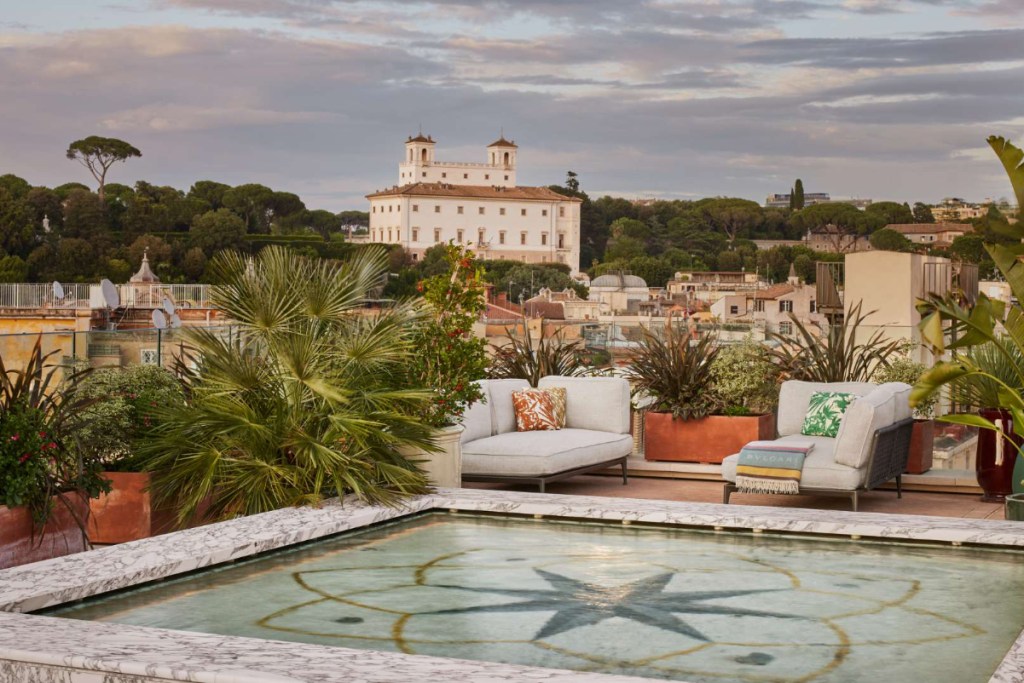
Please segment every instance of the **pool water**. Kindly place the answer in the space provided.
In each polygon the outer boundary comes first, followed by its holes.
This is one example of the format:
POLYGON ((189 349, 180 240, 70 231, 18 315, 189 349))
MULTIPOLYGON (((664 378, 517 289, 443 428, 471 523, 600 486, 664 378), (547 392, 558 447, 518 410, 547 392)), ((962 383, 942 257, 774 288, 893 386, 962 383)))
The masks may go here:
POLYGON ((933 683, 987 681, 1024 626, 1024 556, 996 551, 818 540, 801 538, 454 515, 432 514, 50 611, 63 617, 222 634, 698 682, 760 681, 809 682, 926 680, 933 683))

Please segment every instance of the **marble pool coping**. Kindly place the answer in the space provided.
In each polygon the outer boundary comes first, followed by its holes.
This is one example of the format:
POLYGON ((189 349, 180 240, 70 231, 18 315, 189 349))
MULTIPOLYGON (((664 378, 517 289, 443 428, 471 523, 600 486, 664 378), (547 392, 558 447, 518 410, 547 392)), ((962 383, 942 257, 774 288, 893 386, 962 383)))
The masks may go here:
MULTIPOLYGON (((319 508, 292 508, 251 516, 0 571, 0 680, 135 683, 139 681, 260 682, 458 680, 465 683, 502 681, 637 682, 648 679, 354 649, 176 631, 24 614, 111 591, 122 589, 426 511, 479 512, 630 523, 725 529, 756 533, 788 533, 903 542, 921 542, 1024 550, 1024 524, 1014 522, 818 510, 574 496, 475 489, 443 489, 406 501, 400 509, 368 505, 353 500, 331 501, 319 508)), ((990 681, 1001 683, 1024 683, 1024 633, 1011 648, 990 681)))

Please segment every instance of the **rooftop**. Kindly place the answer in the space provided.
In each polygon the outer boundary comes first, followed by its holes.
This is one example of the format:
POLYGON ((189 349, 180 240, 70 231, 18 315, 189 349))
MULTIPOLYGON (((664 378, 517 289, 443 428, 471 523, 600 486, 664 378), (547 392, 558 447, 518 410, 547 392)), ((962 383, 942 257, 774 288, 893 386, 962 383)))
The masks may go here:
POLYGON ((973 228, 970 224, 956 223, 913 223, 911 224, 890 224, 884 227, 905 235, 910 234, 929 234, 941 232, 957 232, 966 233, 973 232, 973 228))
POLYGON ((413 196, 467 198, 498 199, 536 201, 554 201, 583 202, 578 198, 566 196, 544 187, 519 186, 515 187, 458 185, 443 183, 413 183, 365 195, 368 199, 395 196, 413 196))

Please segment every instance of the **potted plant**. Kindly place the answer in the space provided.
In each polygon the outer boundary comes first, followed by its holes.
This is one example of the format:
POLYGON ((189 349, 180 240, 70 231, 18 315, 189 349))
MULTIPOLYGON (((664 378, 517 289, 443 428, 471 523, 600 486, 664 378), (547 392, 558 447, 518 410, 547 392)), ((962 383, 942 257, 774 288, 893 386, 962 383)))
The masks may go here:
POLYGON ((402 449, 403 454, 419 463, 433 484, 445 487, 461 487, 461 419, 467 407, 484 396, 475 381, 484 377, 487 363, 485 341, 473 335, 473 327, 486 307, 485 286, 473 252, 451 243, 444 247, 447 271, 421 281, 416 288, 422 293, 427 315, 415 328, 412 341, 416 352, 410 364, 410 374, 413 385, 430 391, 432 398, 429 408, 418 416, 434 433, 434 446, 426 448, 409 446, 402 449))
POLYGON ((675 325, 669 318, 661 335, 645 330, 628 372, 638 398, 647 408, 644 417, 644 451, 646 460, 689 461, 707 463, 719 463, 751 441, 774 437, 774 421, 771 414, 750 414, 763 408, 762 397, 774 384, 776 373, 770 361, 749 345, 731 351, 719 347, 714 336, 706 335, 693 339, 688 327, 675 325), (763 386, 756 377, 749 383, 737 378, 738 365, 755 357, 763 386), (722 382, 724 392, 719 390, 718 381, 722 382))
MULTIPOLYGON (((981 380, 988 381, 990 392, 985 399, 996 412, 985 414, 960 414, 944 416, 941 420, 979 428, 979 461, 983 434, 996 455, 1002 450, 1004 467, 1019 460, 1015 457, 1006 458, 1007 453, 1020 453, 1024 440, 1024 399, 1021 388, 1024 384, 1024 313, 1019 303, 1009 306, 980 292, 973 303, 965 302, 953 294, 943 297, 933 296, 917 305, 922 318, 920 325, 923 339, 940 359, 949 348, 953 353, 986 345, 1005 365, 1003 378, 992 372, 977 353, 960 353, 951 360, 940 360, 920 380, 912 392, 911 403, 917 403, 934 395, 947 385, 961 386, 981 380), (1007 334, 997 331, 1001 326, 1007 334)), ((1024 264, 1019 260, 1020 244, 985 243, 985 249, 1008 284, 1016 302, 1024 301, 1024 264)), ((987 139, 1007 172, 1019 205, 1024 205, 1024 152, 1002 137, 993 136, 987 139)), ((1006 517, 1019 520, 1024 514, 1021 509, 1023 494, 1006 495, 1006 517)), ((1007 228, 1017 240, 1024 237, 1024 224, 1017 223, 1007 228)), ((1019 485, 1021 476, 1014 476, 1013 485, 1019 485)))
MULTIPOLYGON (((939 397, 935 395, 917 404, 913 411, 914 423, 906 473, 915 474, 923 474, 931 469, 933 459, 935 430, 934 410, 939 397)), ((906 342, 899 347, 896 357, 890 357, 888 365, 880 365, 873 374, 872 380, 877 383, 900 382, 914 386, 928 369, 923 363, 914 361, 909 354, 918 346, 912 342, 906 342)))
POLYGON ((429 394, 404 385, 407 370, 419 350, 412 345, 409 332, 421 315, 414 305, 402 303, 375 311, 365 308, 367 293, 381 282, 388 268, 386 252, 374 246, 355 250, 341 262, 307 258, 283 247, 269 246, 253 257, 230 251, 216 254, 208 270, 219 284, 212 292, 212 303, 236 324, 230 337, 214 329, 191 328, 184 331, 195 368, 182 367, 185 401, 156 411, 158 421, 139 442, 138 452, 151 478, 152 504, 176 510, 176 524, 183 526, 200 519, 221 519, 297 505, 316 505, 328 497, 352 494, 362 501, 392 505, 428 489, 424 474, 397 452, 403 445, 429 446, 432 432, 416 415, 426 412, 429 394))
POLYGON ((506 333, 509 338, 509 342, 501 346, 492 345, 493 357, 487 373, 489 378, 498 379, 513 378, 526 379, 532 387, 536 387, 541 377, 552 375, 565 376, 576 376, 585 374, 591 370, 584 360, 585 349, 579 340, 565 341, 561 331, 549 336, 542 335, 535 345, 530 333, 524 318, 523 327, 525 332, 521 337, 506 327, 506 333))
POLYGON ((92 542, 105 544, 125 542, 147 537, 171 530, 171 515, 153 506, 149 491, 150 473, 142 471, 142 465, 135 449, 135 443, 156 424, 158 408, 183 404, 184 398, 181 386, 171 372, 159 366, 141 365, 123 368, 115 367, 94 370, 81 384, 80 396, 94 401, 83 411, 84 423, 77 431, 77 441, 87 456, 103 463, 103 477, 110 482, 111 490, 90 501, 89 536, 92 542))
POLYGON ((57 352, 43 355, 39 335, 25 366, 19 369, 8 369, 0 357, 0 515, 0 568, 17 565, 81 551, 88 547, 85 526, 88 513, 88 499, 105 490, 106 483, 100 475, 100 464, 83 456, 71 445, 76 431, 83 421, 82 411, 88 404, 77 395, 78 384, 85 373, 71 371, 61 382, 57 381, 59 367, 48 360, 57 352))

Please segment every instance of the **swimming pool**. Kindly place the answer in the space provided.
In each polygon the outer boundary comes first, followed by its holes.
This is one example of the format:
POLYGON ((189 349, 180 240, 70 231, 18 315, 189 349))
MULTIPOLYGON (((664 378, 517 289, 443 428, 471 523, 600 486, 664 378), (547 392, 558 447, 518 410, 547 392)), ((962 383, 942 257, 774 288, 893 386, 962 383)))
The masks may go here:
POLYGON ((54 616, 198 632, 686 681, 883 681, 888 680, 987 681, 1019 633, 1024 614, 1024 556, 1008 552, 828 540, 589 523, 528 520, 433 513, 412 519, 53 611, 54 616))
MULTIPOLYGON (((997 521, 620 499, 461 489, 440 491, 410 500, 400 509, 334 501, 319 508, 287 509, 0 571, 0 680, 141 683, 164 681, 375 683, 418 680, 487 683, 502 680, 572 683, 638 683, 652 676, 716 680, 788 680, 801 667, 827 659, 839 663, 804 680, 846 680, 846 672, 872 666, 886 681, 916 666, 905 664, 910 651, 954 659, 957 649, 987 640, 985 660, 968 667, 973 680, 984 680, 1005 641, 1024 622, 1011 615, 973 611, 1015 601, 1016 570, 1002 561, 1024 549, 1024 524, 997 521), (307 595, 275 588, 220 602, 220 617, 238 611, 264 621, 260 633, 238 636, 151 626, 50 616, 44 611, 98 596, 136 600, 183 600, 171 593, 183 581, 249 571, 263 561, 299 564, 282 575, 307 595), (679 612, 663 601, 659 610, 697 632, 681 633, 618 615, 557 632, 544 628, 561 609, 503 611, 509 605, 532 600, 527 594, 503 595, 498 590, 541 591, 550 608, 551 592, 584 596, 607 613, 624 608, 649 613, 641 598, 651 595, 685 605, 679 612), (348 573, 383 582, 387 573, 410 570, 451 551, 463 554, 433 563, 416 579, 384 583, 359 614, 334 610, 358 608, 336 599, 346 588, 337 575, 348 573), (292 575, 340 558, 384 556, 383 548, 411 553, 414 545, 430 557, 381 570, 385 563, 317 567, 304 590, 292 575), (845 554, 843 571, 886 587, 879 596, 863 594, 855 576, 833 576, 806 561, 807 535, 811 546, 845 554), (934 571, 931 586, 957 578, 983 587, 985 604, 905 586, 934 571), (382 612, 390 604, 408 607, 411 589, 444 594, 442 606, 419 605, 394 634, 399 615, 382 612), (488 548, 501 567, 484 567, 492 581, 457 580, 484 556, 472 548, 488 548), (515 643, 472 643, 483 624, 515 643), (289 628, 318 631, 319 643, 283 640, 289 628), (870 627, 850 611, 856 605, 883 618, 870 627), (476 646, 501 656, 488 661, 470 659, 476 646), (355 645, 353 635, 381 637, 377 643, 355 645), (763 615, 723 613, 725 608, 758 609, 763 615), (576 671, 546 667, 567 666, 567 658, 586 662, 576 671), (700 600, 692 594, 724 591, 733 595, 700 600), (531 654, 532 659, 514 659, 498 646, 531 654), (456 656, 438 655, 440 646, 462 648, 456 656), (740 623, 762 633, 738 637, 740 623), (471 619, 463 632, 456 632, 453 619, 471 619), (611 634, 595 655, 592 646, 602 634, 611 634), (499 663, 492 660, 531 661, 541 666, 499 663), (497 520, 475 520, 480 513, 503 516, 497 520), (768 580, 768 585, 750 586, 746 579, 768 580), (600 569, 583 569, 585 555, 600 569), (524 633, 511 634, 510 617, 524 633), (329 630, 308 627, 319 619, 329 630), (830 605, 843 611, 813 611, 830 605), (301 604, 323 598, 323 606, 301 604), (879 624, 888 635, 876 638, 879 624)), ((990 681, 1024 681, 1024 637, 1010 644, 990 681)), ((101 601, 76 606, 100 609, 101 601)))

